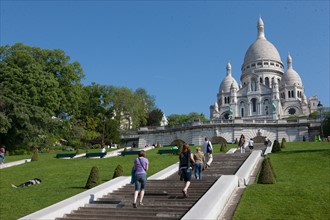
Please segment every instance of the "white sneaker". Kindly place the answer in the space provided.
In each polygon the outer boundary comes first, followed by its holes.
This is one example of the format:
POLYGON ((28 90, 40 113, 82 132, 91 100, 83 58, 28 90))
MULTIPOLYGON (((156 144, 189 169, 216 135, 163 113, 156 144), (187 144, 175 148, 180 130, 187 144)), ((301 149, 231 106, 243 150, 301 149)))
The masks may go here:
POLYGON ((10 185, 14 188, 16 188, 18 187, 13 184, 10 185))

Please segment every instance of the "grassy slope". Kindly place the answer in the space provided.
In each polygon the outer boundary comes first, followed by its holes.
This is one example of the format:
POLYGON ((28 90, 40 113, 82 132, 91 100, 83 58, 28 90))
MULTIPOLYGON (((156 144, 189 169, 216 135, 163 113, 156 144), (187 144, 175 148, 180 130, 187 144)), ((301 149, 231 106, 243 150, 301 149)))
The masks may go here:
MULTIPOLYGON (((115 157, 99 159, 58 159, 54 158, 55 154, 39 154, 39 161, 29 163, 0 170, 0 219, 10 220, 19 218, 77 194, 86 190, 84 188, 92 167, 99 166, 101 180, 104 182, 111 179, 115 169, 118 164, 123 166, 124 176, 130 176, 131 168, 136 155, 132 155, 123 157, 115 157), (10 184, 19 184, 36 177, 40 178, 43 181, 42 184, 25 188, 12 188, 10 184)), ((157 149, 147 151, 147 157, 150 163, 148 175, 151 175, 173 164, 178 161, 178 156, 174 155, 157 155, 157 149)))
POLYGON ((248 187, 245 191, 233 218, 234 220, 243 219, 245 220, 252 219, 329 219, 330 213, 330 143, 323 143, 302 142, 298 143, 287 143, 287 147, 279 153, 269 155, 275 170, 277 177, 277 184, 269 185, 254 184, 248 187))

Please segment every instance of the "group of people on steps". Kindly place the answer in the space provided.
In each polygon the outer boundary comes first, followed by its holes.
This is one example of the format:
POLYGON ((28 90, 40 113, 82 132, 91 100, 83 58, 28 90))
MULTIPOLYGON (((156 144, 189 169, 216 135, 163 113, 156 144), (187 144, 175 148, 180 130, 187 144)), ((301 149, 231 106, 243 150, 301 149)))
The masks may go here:
MULTIPOLYGON (((213 147, 211 141, 210 142, 206 136, 203 146, 203 150, 199 147, 196 148, 196 152, 194 155, 191 151, 188 144, 184 144, 181 152, 179 156, 179 166, 178 173, 180 177, 180 180, 184 181, 184 185, 182 191, 184 199, 188 197, 188 188, 189 188, 192 176, 193 169, 196 180, 201 180, 203 169, 210 168, 213 160, 213 147)), ((146 153, 143 149, 138 153, 138 157, 134 161, 134 183, 135 185, 133 203, 133 207, 136 208, 139 206, 144 206, 143 201, 147 179, 147 172, 149 168, 149 162, 146 157, 146 153)))

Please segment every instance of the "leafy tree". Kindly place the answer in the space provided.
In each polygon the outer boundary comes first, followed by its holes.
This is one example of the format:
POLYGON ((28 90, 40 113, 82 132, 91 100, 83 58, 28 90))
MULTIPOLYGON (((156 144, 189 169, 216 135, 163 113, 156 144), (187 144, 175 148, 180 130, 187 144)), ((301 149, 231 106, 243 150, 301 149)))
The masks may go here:
POLYGON ((45 50, 35 47, 26 46, 22 44, 16 44, 12 46, 7 45, 0 47, 0 85, 2 89, 0 96, 0 111, 1 125, 0 139, 2 143, 8 146, 9 150, 15 149, 19 146, 30 146, 36 143, 41 143, 37 139, 45 135, 48 135, 54 123, 52 116, 65 112, 71 114, 78 113, 79 109, 77 104, 80 99, 80 91, 81 87, 80 80, 84 75, 78 62, 69 63, 70 58, 61 50, 45 50))
POLYGON ((168 121, 169 125, 173 126, 174 125, 178 125, 182 124, 189 123, 196 121, 204 122, 208 121, 203 113, 199 114, 195 112, 192 112, 187 115, 183 114, 181 115, 177 114, 173 114, 168 116, 168 121))
POLYGON ((155 109, 156 108, 155 104, 155 100, 154 96, 152 96, 148 95, 147 91, 146 90, 142 88, 137 88, 139 89, 136 89, 135 93, 136 95, 141 97, 145 103, 147 107, 146 111, 151 111, 155 109))
POLYGON ((160 126, 160 122, 161 122, 163 116, 163 112, 159 109, 155 108, 157 109, 155 109, 150 112, 149 111, 149 116, 147 122, 147 126, 160 126))

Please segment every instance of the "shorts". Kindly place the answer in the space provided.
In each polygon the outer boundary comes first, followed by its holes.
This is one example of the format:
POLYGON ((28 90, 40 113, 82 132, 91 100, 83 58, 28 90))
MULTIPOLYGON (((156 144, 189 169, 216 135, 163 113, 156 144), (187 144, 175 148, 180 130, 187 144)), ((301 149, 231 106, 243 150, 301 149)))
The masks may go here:
POLYGON ((142 174, 136 174, 135 185, 135 191, 139 191, 144 190, 146 185, 147 179, 147 175, 144 173, 140 173, 142 174))
POLYGON ((191 181, 192 171, 192 169, 190 168, 186 169, 181 169, 181 174, 180 179, 185 181, 186 182, 191 181))

